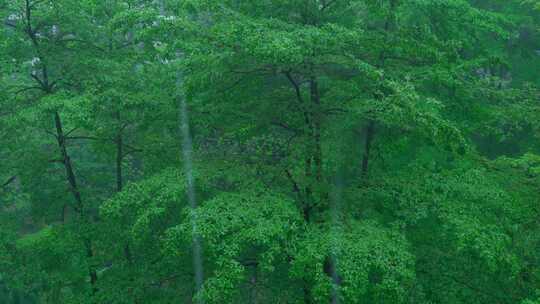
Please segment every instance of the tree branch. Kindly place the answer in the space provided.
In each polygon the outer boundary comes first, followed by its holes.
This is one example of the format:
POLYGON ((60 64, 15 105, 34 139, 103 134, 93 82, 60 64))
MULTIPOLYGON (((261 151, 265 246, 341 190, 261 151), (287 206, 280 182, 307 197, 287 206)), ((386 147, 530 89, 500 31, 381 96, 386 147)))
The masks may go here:
POLYGON ((68 137, 70 134, 80 128, 76 127, 66 133, 65 136, 66 137, 68 137))
POLYGON ((284 129, 291 132, 296 133, 296 134, 301 133, 301 131, 297 129, 291 127, 285 123, 281 122, 272 122, 271 125, 272 125, 283 128, 284 129))
POLYGON ((299 197, 303 196, 302 195, 301 191, 297 183, 294 179, 294 178, 291 173, 288 169, 283 170, 285 171, 287 177, 291 182, 292 183, 294 192, 296 192, 299 197))
POLYGON ((299 84, 295 81, 290 72, 291 71, 286 71, 288 72, 284 72, 284 74, 292 85, 293 85, 296 95, 298 102, 302 104, 303 103, 304 103, 301 93, 301 90, 299 84))
POLYGON ((4 188, 8 186, 10 184, 16 180, 16 176, 11 176, 13 177, 10 177, 7 181, 2 184, 2 188, 4 188))
POLYGON ((333 4, 338 1, 336 0, 330 0, 330 1, 323 3, 322 7, 320 9, 321 13, 322 12, 328 8, 333 4))
MULTIPOLYGON (((106 138, 102 138, 91 136, 66 136, 65 139, 68 140, 90 140, 103 141, 107 141, 116 142, 116 140, 114 139, 106 138)), ((134 147, 124 143, 122 146, 127 148, 131 150, 129 151, 128 151, 121 156, 123 157, 135 152, 142 152, 145 150, 138 148, 134 147)), ((124 128, 128 126, 128 123, 123 126, 124 128)))
POLYGON ((25 87, 18 90, 13 93, 16 95, 18 95, 26 91, 33 90, 33 89, 37 90, 41 90, 41 87, 36 86, 32 86, 30 87, 25 87))

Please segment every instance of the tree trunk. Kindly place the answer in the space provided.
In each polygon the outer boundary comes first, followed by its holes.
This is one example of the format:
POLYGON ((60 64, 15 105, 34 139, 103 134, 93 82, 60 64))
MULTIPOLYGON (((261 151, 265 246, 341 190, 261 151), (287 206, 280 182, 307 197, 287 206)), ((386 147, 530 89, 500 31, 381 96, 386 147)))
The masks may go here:
POLYGON ((249 303, 252 304, 256 304, 258 303, 257 292, 258 269, 258 267, 257 263, 253 263, 252 267, 252 271, 250 275, 250 286, 249 303))
MULTIPOLYGON (((66 137, 63 130, 62 120, 57 110, 54 113, 54 120, 55 124, 57 141, 61 156, 62 162, 64 166, 70 190, 75 200, 76 205, 74 209, 77 211, 81 220, 85 221, 85 212, 81 196, 72 164, 66 146, 66 137)), ((41 52, 39 41, 36 30, 32 27, 32 4, 29 0, 25 0, 25 4, 24 8, 25 12, 26 25, 25 30, 34 48, 34 50, 42 65, 41 70, 42 74, 40 79, 38 75, 31 74, 34 79, 43 92, 47 95, 53 94, 55 82, 50 82, 46 59, 41 52)), ((97 281, 97 273, 90 263, 93 256, 91 241, 87 238, 83 237, 86 251, 89 262, 89 276, 93 295, 97 290, 95 286, 97 281)), ((65 221, 66 209, 64 205, 62 212, 62 220, 65 221)))
POLYGON ((83 207, 81 195, 78 188, 76 179, 72 165, 71 160, 67 151, 64 133, 62 124, 61 119, 58 112, 55 112, 54 115, 55 123, 57 134, 56 136, 61 155, 61 158, 64 165, 68 182, 76 203, 76 209, 80 214, 82 216, 84 212, 83 207))
POLYGON ((303 287, 304 299, 304 303, 307 304, 311 304, 313 303, 312 300, 311 290, 309 286, 308 287, 306 282, 306 286, 303 287))
POLYGON ((316 180, 321 183, 322 179, 322 160, 321 137, 321 104, 318 83, 315 77, 310 78, 310 90, 311 100, 313 104, 313 138, 314 146, 313 157, 315 164, 316 174, 316 180))
POLYGON ((89 263, 89 270, 88 268, 90 280, 90 282, 93 296, 98 291, 96 286, 97 280, 97 273, 95 269, 92 264, 92 260, 94 256, 94 254, 92 248, 92 244, 91 242, 87 237, 84 242, 86 251, 87 259, 89 263))
POLYGON ((369 166, 370 155, 372 143, 375 133, 375 125, 374 121, 370 120, 365 128, 365 133, 364 152, 363 152, 361 173, 363 178, 366 179, 368 174, 369 166))
MULTIPOLYGON (((56 129, 57 133, 56 136, 62 159, 65 169, 68 182, 72 193, 76 203, 76 207, 75 209, 79 214, 80 219, 84 221, 85 219, 85 215, 84 208, 81 196, 77 183, 70 157, 67 151, 66 142, 61 119, 59 113, 55 111, 54 116, 56 129)), ((84 238, 84 245, 86 250, 86 254, 89 262, 89 271, 90 283, 92 287, 92 294, 94 294, 97 290, 95 286, 97 282, 97 274, 94 268, 91 264, 91 260, 94 255, 91 242, 88 238, 84 238)))
MULTIPOLYGON (((116 138, 116 176, 117 192, 121 192, 123 187, 122 164, 124 155, 123 154, 123 143, 122 128, 119 128, 116 138)), ((116 115, 117 115, 118 123, 120 123, 120 114, 118 111, 116 115)))
POLYGON ((312 160, 311 155, 308 154, 305 159, 305 175, 306 179, 305 192, 305 199, 303 209, 303 216, 307 223, 309 223, 311 218, 311 211, 313 203, 313 199, 311 184, 312 174, 311 170, 312 164, 312 160))

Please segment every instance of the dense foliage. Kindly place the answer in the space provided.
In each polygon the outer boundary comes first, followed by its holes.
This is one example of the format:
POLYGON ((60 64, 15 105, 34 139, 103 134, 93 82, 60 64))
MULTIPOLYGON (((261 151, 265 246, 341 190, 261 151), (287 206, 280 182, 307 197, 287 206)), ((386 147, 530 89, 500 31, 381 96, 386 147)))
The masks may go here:
POLYGON ((540 304, 540 1, 531 0, 0 0, 0 285, 0 303, 333 303, 428 303, 451 304, 479 303, 540 304))

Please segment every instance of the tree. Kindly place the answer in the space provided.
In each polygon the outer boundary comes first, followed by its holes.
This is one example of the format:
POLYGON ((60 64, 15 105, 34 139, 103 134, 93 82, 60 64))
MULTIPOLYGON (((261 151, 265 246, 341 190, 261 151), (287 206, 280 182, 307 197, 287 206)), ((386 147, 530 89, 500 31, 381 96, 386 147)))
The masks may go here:
POLYGON ((1 31, 0 124, 0 238, 0 296, 12 301, 34 300, 38 303, 367 303, 535 303, 540 282, 539 164, 538 16, 534 1, 462 0, 355 0, 181 1, 173 0, 55 1, 23 0, 0 3, 1 31))

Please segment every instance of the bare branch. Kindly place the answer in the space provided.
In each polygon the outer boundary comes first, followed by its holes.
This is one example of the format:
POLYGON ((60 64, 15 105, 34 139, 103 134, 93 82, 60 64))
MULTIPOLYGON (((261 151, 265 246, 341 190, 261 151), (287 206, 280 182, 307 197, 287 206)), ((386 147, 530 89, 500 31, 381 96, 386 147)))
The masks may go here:
POLYGON ((66 137, 68 137, 70 134, 80 128, 76 127, 66 133, 65 136, 66 137))
POLYGON ((328 108, 330 109, 325 109, 323 112, 326 114, 340 114, 347 113, 349 112, 345 109, 339 108, 328 108))
POLYGON ((92 43, 81 39, 71 38, 66 38, 64 39, 60 39, 59 42, 75 42, 80 43, 93 48, 102 52, 106 52, 104 51, 106 50, 92 43))
POLYGON ((33 1, 30 5, 30 8, 34 8, 37 5, 41 3, 43 3, 47 1, 48 0, 35 0, 37 1, 33 1))
POLYGON ((286 130, 297 134, 301 133, 301 131, 286 124, 287 123, 279 122, 273 122, 270 124, 275 126, 280 127, 286 130))
MULTIPOLYGON (((106 138, 102 138, 91 136, 65 136, 66 141, 67 140, 86 140, 105 141, 116 142, 116 139, 106 138)), ((131 146, 127 144, 122 144, 122 146, 128 148, 129 150, 122 155, 122 157, 126 156, 132 153, 138 152, 142 152, 145 150, 135 147, 131 146)), ((127 123, 124 127, 128 125, 127 123)))
POLYGON ((4 188, 11 184, 12 183, 16 180, 16 176, 11 176, 13 177, 10 177, 7 181, 2 184, 2 188, 4 188))
POLYGON ((53 136, 53 137, 58 138, 57 135, 57 134, 47 130, 44 130, 45 132, 46 133, 53 136))
POLYGON ((325 1, 320 9, 321 13, 322 12, 328 8, 333 4, 338 1, 336 0, 331 0, 327 2, 326 3, 325 1))
POLYGON ((133 153, 139 152, 143 152, 145 150, 137 148, 129 146, 129 145, 124 144, 123 146, 131 150, 125 152, 125 153, 122 154, 122 158, 123 157, 127 156, 133 153))
POLYGON ((65 139, 68 140, 88 140, 105 141, 110 141, 113 139, 102 138, 90 136, 65 136, 65 139))
POLYGON ((40 90, 43 88, 36 86, 32 86, 30 87, 25 87, 18 90, 13 93, 16 95, 18 95, 24 92, 31 90, 40 90))
POLYGON ((37 75, 32 73, 31 76, 34 79, 38 82, 41 87, 40 89, 44 90, 46 88, 45 84, 37 75))
POLYGON ((301 197, 302 193, 297 183, 294 179, 294 178, 291 173, 288 169, 283 170, 285 171, 287 177, 291 182, 292 183, 294 192, 297 193, 298 196, 301 197))
POLYGON ((294 79, 292 76, 290 71, 286 71, 288 72, 284 72, 284 74, 293 86, 295 90, 297 99, 299 103, 304 103, 301 93, 301 90, 299 85, 294 79))

